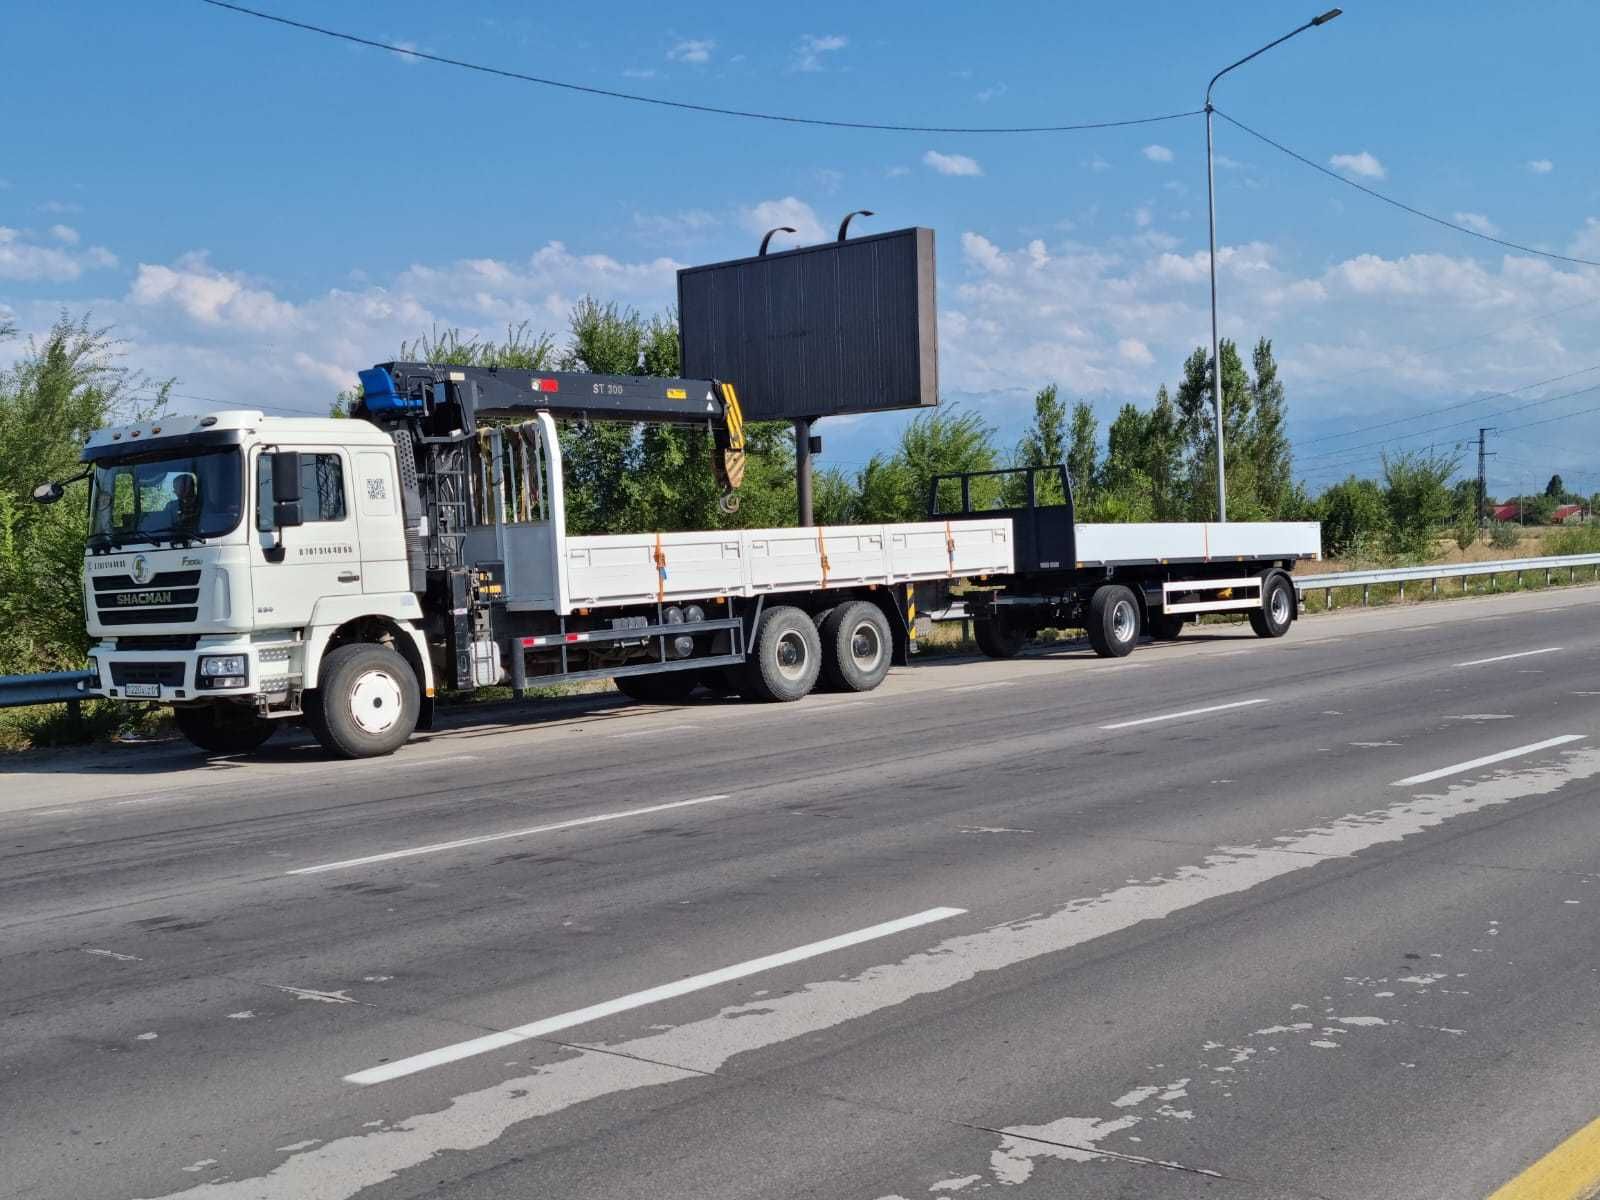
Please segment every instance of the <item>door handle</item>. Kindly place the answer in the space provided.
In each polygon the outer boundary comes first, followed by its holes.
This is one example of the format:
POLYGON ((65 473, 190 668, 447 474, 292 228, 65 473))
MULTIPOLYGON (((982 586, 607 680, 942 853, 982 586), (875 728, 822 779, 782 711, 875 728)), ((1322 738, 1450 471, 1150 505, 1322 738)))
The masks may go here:
POLYGON ((339 582, 344 583, 357 582, 361 578, 359 573, 351 571, 346 571, 339 574, 337 578, 339 582))

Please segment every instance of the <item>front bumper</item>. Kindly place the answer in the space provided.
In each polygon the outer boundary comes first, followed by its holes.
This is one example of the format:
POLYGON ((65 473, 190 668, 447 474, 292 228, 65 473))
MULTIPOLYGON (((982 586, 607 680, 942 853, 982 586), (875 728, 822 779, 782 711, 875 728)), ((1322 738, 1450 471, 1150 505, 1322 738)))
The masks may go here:
POLYGON ((108 699, 177 703, 213 698, 288 697, 301 676, 301 645, 293 642, 259 642, 227 635, 199 638, 192 648, 175 649, 153 648, 122 649, 113 641, 100 642, 90 652, 98 677, 88 690, 108 699), (243 686, 218 687, 200 674, 201 659, 216 656, 237 656, 246 660, 243 686))

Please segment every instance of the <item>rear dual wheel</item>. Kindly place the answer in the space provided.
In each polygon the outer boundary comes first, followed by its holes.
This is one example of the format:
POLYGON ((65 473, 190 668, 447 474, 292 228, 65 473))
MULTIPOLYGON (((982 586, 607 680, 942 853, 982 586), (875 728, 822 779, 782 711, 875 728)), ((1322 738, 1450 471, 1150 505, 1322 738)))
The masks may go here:
POLYGON ((893 642, 889 622, 880 608, 866 601, 851 601, 831 610, 820 624, 819 635, 822 652, 821 673, 828 686, 837 691, 864 692, 875 689, 887 675, 891 664, 893 642))

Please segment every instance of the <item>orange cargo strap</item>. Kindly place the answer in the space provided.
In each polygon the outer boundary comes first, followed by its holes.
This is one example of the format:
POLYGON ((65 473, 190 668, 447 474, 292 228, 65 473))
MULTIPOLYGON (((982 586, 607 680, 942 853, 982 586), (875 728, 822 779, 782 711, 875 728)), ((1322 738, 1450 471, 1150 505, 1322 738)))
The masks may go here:
POLYGON ((1206 561, 1210 561, 1209 540, 1209 524, 1202 524, 1203 539, 1204 557, 1206 561))
POLYGON ((955 542, 950 521, 946 520, 945 525, 946 540, 949 574, 954 577, 954 556, 955 542))
POLYGON ((658 576, 658 603, 664 600, 665 586, 667 575, 666 557, 662 545, 660 531, 655 534, 655 547, 653 557, 658 576))
POLYGON ((830 568, 823 532, 823 528, 819 526, 817 530, 817 541, 821 570, 821 586, 825 589, 828 585, 828 576, 830 568))

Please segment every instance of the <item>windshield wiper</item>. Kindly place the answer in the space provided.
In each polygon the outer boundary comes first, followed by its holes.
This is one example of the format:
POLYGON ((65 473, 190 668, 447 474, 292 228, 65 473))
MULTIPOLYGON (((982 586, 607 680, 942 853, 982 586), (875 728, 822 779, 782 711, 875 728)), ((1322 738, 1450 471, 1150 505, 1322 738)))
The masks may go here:
POLYGON ((206 539, 196 532, 169 527, 163 529, 135 531, 137 539, 157 543, 164 539, 175 545, 205 544, 206 539))

